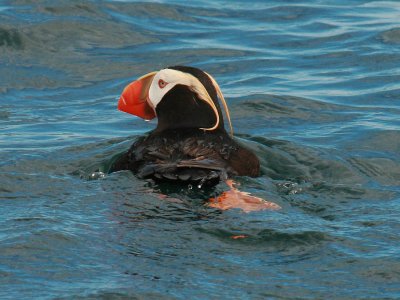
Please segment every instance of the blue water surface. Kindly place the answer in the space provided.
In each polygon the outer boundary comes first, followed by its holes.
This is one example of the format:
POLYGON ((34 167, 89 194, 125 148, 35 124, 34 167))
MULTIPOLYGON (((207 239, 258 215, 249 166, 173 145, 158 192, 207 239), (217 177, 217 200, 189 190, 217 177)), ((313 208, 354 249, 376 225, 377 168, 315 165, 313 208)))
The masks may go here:
MULTIPOLYGON (((400 299, 400 1, 357 0, 185 1, 89 1, 13 0, 0 3, 0 299, 400 299), (217 79, 229 104, 236 138, 256 152, 262 164, 262 176, 255 178, 236 178, 242 190, 279 204, 282 210, 245 213, 239 210, 218 211, 204 205, 203 191, 194 187, 175 190, 165 199, 155 184, 138 179, 128 171, 106 174, 114 156, 127 150, 136 138, 155 127, 156 121, 147 122, 116 110, 116 102, 125 85, 139 76, 171 65, 191 65, 205 70, 217 79)), ((216 194, 226 189, 225 184, 219 184, 216 194)))

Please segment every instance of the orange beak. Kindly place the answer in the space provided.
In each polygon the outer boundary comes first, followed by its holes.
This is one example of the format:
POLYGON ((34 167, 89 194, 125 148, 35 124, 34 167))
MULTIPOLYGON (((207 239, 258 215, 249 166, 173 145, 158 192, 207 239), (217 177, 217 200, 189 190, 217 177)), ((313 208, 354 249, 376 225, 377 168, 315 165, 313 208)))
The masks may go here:
POLYGON ((127 85, 122 93, 118 102, 118 109, 124 112, 132 114, 142 118, 146 120, 150 120, 156 117, 155 111, 149 104, 149 99, 148 97, 149 89, 156 72, 152 72, 127 85))

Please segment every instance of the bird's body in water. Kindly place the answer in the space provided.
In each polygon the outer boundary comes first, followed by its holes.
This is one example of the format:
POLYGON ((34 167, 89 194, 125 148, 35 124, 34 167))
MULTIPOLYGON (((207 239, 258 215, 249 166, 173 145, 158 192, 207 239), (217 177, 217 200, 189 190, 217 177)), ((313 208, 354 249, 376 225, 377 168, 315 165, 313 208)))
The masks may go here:
MULTIPOLYGON (((212 186, 235 176, 258 176, 260 171, 260 164, 256 155, 233 139, 229 113, 225 100, 217 83, 210 75, 196 68, 190 67, 176 66, 147 74, 127 86, 122 94, 118 105, 119 109, 146 119, 158 118, 158 123, 156 129, 135 141, 129 150, 118 158, 111 167, 111 172, 122 170, 131 170, 140 178, 150 178, 156 181, 166 181, 193 184, 200 186, 212 186), (222 102, 231 130, 231 135, 225 131, 222 112, 219 104, 218 96, 222 102)), ((231 194, 237 202, 242 194, 248 203, 251 198, 252 207, 257 207, 254 202, 259 202, 259 209, 274 208, 271 203, 234 189, 230 180, 231 194)), ((217 198, 212 206, 225 209, 231 207, 218 204, 223 198, 217 198)), ((255 210, 238 205, 234 205, 245 210, 255 210)))
POLYGON ((172 129, 159 132, 153 132, 146 136, 139 138, 132 146, 114 165, 115 170, 127 169, 131 170, 141 178, 152 178, 156 180, 163 180, 187 182, 193 184, 210 186, 216 184, 221 180, 238 175, 257 176, 259 173, 259 163, 257 157, 251 152, 237 143, 224 132, 206 132, 199 130, 189 129, 183 130, 172 129))

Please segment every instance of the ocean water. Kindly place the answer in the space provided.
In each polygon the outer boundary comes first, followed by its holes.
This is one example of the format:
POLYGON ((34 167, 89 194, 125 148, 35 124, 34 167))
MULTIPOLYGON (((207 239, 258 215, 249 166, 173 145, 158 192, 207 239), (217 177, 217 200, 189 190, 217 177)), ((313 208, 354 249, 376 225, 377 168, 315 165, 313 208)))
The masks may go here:
MULTIPOLYGON (((45 1, 12 0, 0 3, 0 299, 400 299, 400 2, 356 0, 186 1, 45 1), (207 71, 217 79, 229 104, 236 138, 254 150, 262 161, 262 176, 255 178, 236 178, 242 190, 279 204, 282 210, 245 213, 239 210, 218 211, 203 205, 202 190, 185 189, 174 191, 167 200, 160 196, 157 186, 137 178, 129 172, 105 174, 112 158, 127 149, 137 137, 154 128, 156 121, 146 122, 116 110, 116 102, 124 86, 141 75, 171 65, 191 65, 207 71), (238 234, 246 238, 233 239, 238 234)), ((221 192, 227 187, 220 183, 215 192, 221 192)))

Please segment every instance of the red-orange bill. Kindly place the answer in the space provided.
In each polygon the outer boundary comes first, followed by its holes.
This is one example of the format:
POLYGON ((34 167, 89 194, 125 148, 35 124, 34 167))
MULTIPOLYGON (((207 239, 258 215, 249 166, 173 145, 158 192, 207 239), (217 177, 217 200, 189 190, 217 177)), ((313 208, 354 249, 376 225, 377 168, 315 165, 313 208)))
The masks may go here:
POLYGON ((148 94, 149 88, 155 73, 151 73, 127 85, 122 93, 118 102, 118 109, 124 112, 132 114, 142 118, 146 120, 150 120, 156 117, 154 109, 149 105, 148 94))

